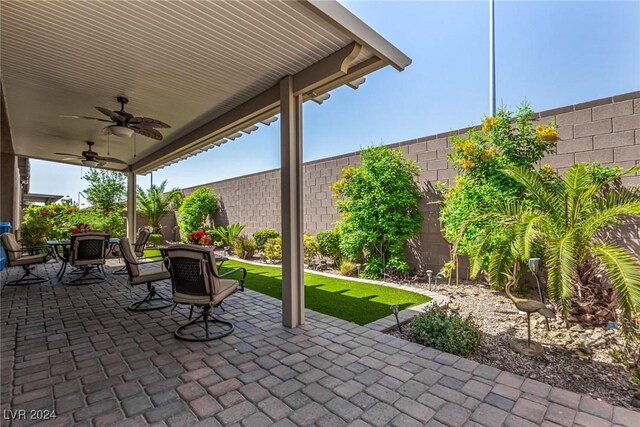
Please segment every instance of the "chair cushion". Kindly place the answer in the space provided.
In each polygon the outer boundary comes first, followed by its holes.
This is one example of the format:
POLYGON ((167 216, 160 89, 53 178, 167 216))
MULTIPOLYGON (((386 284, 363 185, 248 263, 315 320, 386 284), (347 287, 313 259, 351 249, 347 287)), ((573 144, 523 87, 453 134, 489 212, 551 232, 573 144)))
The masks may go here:
POLYGON ((141 269, 139 275, 130 278, 130 284, 134 285, 151 282, 153 281, 166 280, 170 279, 170 272, 160 266, 152 268, 145 269, 141 269))
POLYGON ((2 245, 7 249, 6 254, 10 265, 18 265, 13 263, 18 259, 22 256, 21 249, 22 249, 20 245, 17 241, 13 233, 4 233, 1 237, 2 245))
POLYGON ((42 263, 46 263, 46 258, 48 254, 36 254, 34 255, 26 255, 16 259, 10 262, 11 266, 21 266, 42 263))
MULTIPOLYGON (((237 289, 238 285, 238 281, 230 279, 220 279, 220 292, 214 296, 212 305, 217 306, 237 289)), ((175 303, 179 303, 199 305, 208 305, 212 302, 208 295, 192 295, 175 292, 173 295, 173 300, 175 303)))
POLYGON ((128 238, 122 237, 120 240, 119 245, 121 250, 121 254, 124 261, 129 267, 132 276, 136 277, 140 275, 140 269, 136 263, 137 259, 132 246, 128 238))

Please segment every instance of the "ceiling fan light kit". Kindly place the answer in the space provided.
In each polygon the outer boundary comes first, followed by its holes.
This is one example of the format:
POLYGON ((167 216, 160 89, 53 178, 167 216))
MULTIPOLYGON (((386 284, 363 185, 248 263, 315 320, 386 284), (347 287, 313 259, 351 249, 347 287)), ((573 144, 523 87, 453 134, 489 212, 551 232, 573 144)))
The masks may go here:
POLYGON ((114 135, 118 137, 129 138, 134 134, 134 130, 130 128, 123 126, 116 125, 106 126, 105 131, 105 132, 102 133, 106 133, 114 135))
POLYGON ((84 166, 91 167, 95 167, 99 165, 99 162, 92 160, 85 159, 81 162, 84 166))

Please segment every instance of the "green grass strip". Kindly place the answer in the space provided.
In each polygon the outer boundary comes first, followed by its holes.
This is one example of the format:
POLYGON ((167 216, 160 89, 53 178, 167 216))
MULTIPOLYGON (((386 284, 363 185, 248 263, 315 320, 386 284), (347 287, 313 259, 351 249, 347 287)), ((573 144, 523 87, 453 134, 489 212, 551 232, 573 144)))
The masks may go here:
MULTIPOLYGON (((358 324, 363 325, 379 319, 391 314, 390 306, 397 305, 403 309, 428 302, 430 298, 426 296, 412 292, 374 284, 363 283, 340 278, 327 277, 313 273, 305 272, 305 307, 318 312, 358 324)), ((248 273, 245 286, 250 289, 275 298, 282 300, 282 273, 281 268, 267 265, 255 265, 232 260, 224 262, 223 272, 236 267, 245 267, 248 273)), ((146 250, 145 255, 150 257, 159 255, 159 251, 146 250)))

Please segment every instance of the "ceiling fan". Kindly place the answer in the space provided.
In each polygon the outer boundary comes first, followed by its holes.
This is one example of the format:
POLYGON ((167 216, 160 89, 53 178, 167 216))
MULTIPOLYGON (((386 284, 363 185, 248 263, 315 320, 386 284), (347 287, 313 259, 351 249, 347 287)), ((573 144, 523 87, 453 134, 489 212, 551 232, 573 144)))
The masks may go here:
POLYGON ((92 147, 95 143, 92 141, 86 141, 86 143, 89 147, 89 149, 81 153, 81 155, 77 155, 68 153, 53 153, 56 155, 63 156, 67 156, 61 160, 65 161, 77 159, 83 161, 81 162, 84 166, 93 167, 99 167, 103 166, 107 163, 112 163, 125 164, 127 163, 117 158, 99 156, 98 153, 92 150, 92 147))
POLYGON ((125 111, 124 107, 128 102, 128 98, 120 96, 116 98, 122 108, 118 111, 114 111, 101 107, 96 107, 96 109, 110 118, 110 120, 101 118, 73 115, 61 115, 60 117, 87 119, 107 122, 112 124, 102 129, 102 134, 107 135, 113 135, 121 137, 128 137, 132 136, 134 132, 153 139, 162 140, 163 136, 156 128, 171 128, 168 124, 153 118, 133 116, 131 113, 125 111))

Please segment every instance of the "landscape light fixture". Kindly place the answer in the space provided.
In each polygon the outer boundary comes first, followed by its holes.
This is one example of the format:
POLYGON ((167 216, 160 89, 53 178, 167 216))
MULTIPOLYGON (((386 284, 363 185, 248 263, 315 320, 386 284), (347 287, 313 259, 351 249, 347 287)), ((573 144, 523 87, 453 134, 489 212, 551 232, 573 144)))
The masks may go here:
POLYGON ((432 289, 432 270, 427 270, 426 272, 428 280, 429 290, 430 292, 432 289))
POLYGON ((390 309, 393 313, 396 319, 399 332, 402 333, 402 330, 398 315, 399 311, 399 306, 397 305, 394 305, 390 306, 390 309))

